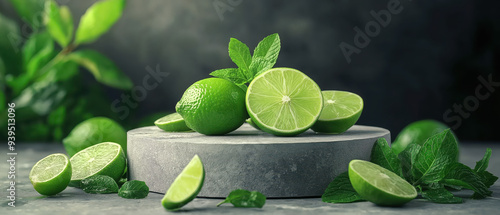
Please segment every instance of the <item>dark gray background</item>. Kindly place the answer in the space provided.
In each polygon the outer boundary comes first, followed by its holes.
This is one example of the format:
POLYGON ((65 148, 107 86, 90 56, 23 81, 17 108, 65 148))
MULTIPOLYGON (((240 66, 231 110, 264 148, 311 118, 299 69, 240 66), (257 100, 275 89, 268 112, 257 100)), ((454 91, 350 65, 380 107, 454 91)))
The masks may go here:
MULTIPOLYGON (((457 126, 455 131, 460 139, 486 140, 498 140, 496 123, 500 118, 500 92, 491 92, 489 98, 479 101, 477 109, 473 110, 468 118, 461 117, 461 124, 443 118, 444 113, 456 103, 461 105, 468 96, 474 96, 476 87, 482 83, 476 77, 492 75, 493 80, 500 81, 499 69, 500 57, 500 2, 495 0, 486 1, 460 0, 418 1, 400 0, 402 11, 392 16, 389 24, 381 30, 359 54, 352 54, 352 63, 348 64, 339 47, 341 41, 353 45, 356 26, 362 29, 373 19, 369 12, 387 9, 388 0, 366 1, 348 1, 318 0, 314 1, 282 0, 185 1, 181 0, 129 0, 122 17, 109 32, 89 47, 100 51, 116 62, 121 69, 138 85, 142 85, 142 79, 148 74, 145 68, 159 66, 161 71, 169 73, 159 87, 149 92, 135 113, 139 115, 145 115, 159 111, 172 110, 186 88, 199 79, 206 78, 211 71, 222 68, 234 67, 227 54, 227 45, 231 36, 247 43, 252 50, 263 37, 273 33, 280 33, 282 49, 276 66, 297 68, 307 74, 317 82, 322 89, 346 90, 357 93, 364 98, 365 108, 358 124, 375 125, 390 129, 394 136, 403 127, 412 121, 429 118, 444 121, 450 126, 457 126), (235 3, 231 11, 225 11, 220 19, 213 2, 235 3)), ((67 4, 73 13, 76 25, 83 12, 96 1, 60 0, 60 4, 67 4)), ((0 12, 12 18, 18 17, 7 0, 0 0, 0 12)), ((109 100, 117 99, 123 93, 109 88, 109 100)))

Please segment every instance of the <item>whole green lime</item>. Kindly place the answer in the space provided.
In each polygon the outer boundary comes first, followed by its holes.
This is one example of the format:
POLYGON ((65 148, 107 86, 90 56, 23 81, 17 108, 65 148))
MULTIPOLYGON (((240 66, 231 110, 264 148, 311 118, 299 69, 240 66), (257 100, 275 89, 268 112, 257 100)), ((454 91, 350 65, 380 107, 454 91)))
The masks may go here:
POLYGON ((113 120, 105 117, 95 117, 90 119, 86 120, 75 126, 68 136, 63 140, 63 144, 69 156, 71 157, 78 152, 86 148, 102 142, 114 142, 120 144, 125 153, 127 148, 126 132, 123 127, 113 120))
MULTIPOLYGON (((428 138, 436 134, 440 133, 449 128, 449 127, 442 123, 438 121, 434 120, 421 120, 412 123, 403 128, 394 141, 391 146, 394 152, 398 154, 404 150, 410 143, 414 142, 422 146, 428 138)), ((453 135, 457 141, 458 140, 454 133, 453 135)))
POLYGON ((195 131, 207 135, 222 135, 230 132, 241 126, 248 117, 245 105, 245 92, 233 83, 227 80, 219 78, 207 78, 194 83, 184 93, 181 99, 176 106, 176 110, 184 119, 187 126, 195 131))

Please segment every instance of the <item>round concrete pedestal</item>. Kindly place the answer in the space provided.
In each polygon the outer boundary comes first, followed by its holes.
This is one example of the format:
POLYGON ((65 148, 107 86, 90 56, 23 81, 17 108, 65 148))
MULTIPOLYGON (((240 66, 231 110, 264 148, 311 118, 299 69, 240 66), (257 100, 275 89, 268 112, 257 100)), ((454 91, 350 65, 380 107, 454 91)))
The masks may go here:
POLYGON ((352 159, 360 159, 369 160, 372 147, 377 139, 383 137, 390 143, 390 133, 387 129, 367 126, 354 126, 346 132, 340 135, 322 134, 317 134, 310 130, 298 136, 292 137, 278 137, 257 130, 245 123, 240 129, 223 136, 207 136, 194 132, 165 132, 154 126, 139 128, 127 132, 128 148, 128 168, 130 180, 143 180, 149 186, 150 191, 164 193, 176 177, 189 162, 194 155, 198 154, 204 165, 206 174, 204 185, 198 196, 203 197, 217 197, 224 198, 234 189, 256 190, 271 198, 306 197, 320 197, 329 183, 339 174, 347 170, 348 164, 352 159))

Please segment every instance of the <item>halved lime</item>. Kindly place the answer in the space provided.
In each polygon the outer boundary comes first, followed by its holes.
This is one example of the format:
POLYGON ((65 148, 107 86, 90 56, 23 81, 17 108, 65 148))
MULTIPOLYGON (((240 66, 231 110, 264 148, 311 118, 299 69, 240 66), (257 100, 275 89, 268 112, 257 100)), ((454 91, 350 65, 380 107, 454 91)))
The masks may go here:
POLYGON ((327 91, 322 91, 323 99, 323 108, 319 118, 316 122, 311 128, 313 130, 317 132, 330 133, 342 133, 346 131, 356 123, 360 116, 363 109, 363 102, 362 98, 358 95, 350 92, 342 91, 337 91, 329 90, 327 91))
POLYGON ((29 178, 34 187, 37 192, 43 195, 54 195, 64 190, 68 185, 71 179, 72 171, 72 167, 67 156, 58 152, 57 154, 52 154, 42 159, 35 164, 30 171, 29 178))
POLYGON ((168 132, 188 131, 192 130, 186 125, 185 121, 180 114, 176 113, 172 113, 160 118, 154 122, 155 125, 161 129, 168 132))
POLYGON ((380 166, 370 162, 361 160, 352 160, 349 164, 349 178, 353 187, 362 198, 379 205, 386 206, 400 206, 416 198, 417 192, 415 188, 401 177, 390 171, 380 166))
POLYGON ((296 69, 286 68, 275 68, 267 71, 256 77, 249 85, 246 96, 246 102, 247 110, 253 122, 257 124, 259 128, 269 133, 280 136, 291 136, 299 134, 305 131, 311 127, 319 117, 323 105, 323 101, 320 89, 316 83, 306 75, 296 69))
POLYGON ((189 163, 183 170, 176 178, 167 191, 162 201, 162 205, 168 210, 177 210, 191 201, 195 198, 202 188, 205 176, 205 173, 203 165, 198 155, 195 155, 189 163))
POLYGON ((94 175, 105 175, 109 176, 118 182, 123 174, 126 166, 126 158, 123 150, 119 144, 111 142, 103 142, 87 148, 75 154, 70 160, 73 168, 73 172, 70 185, 73 186, 78 187, 81 180, 94 175))

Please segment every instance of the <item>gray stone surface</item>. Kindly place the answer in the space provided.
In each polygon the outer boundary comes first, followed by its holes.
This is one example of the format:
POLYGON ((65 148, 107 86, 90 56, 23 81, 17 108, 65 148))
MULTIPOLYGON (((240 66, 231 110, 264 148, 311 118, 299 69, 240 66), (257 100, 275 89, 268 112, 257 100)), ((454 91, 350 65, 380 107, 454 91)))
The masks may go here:
MULTIPOLYGON (((36 143, 30 144, 18 143, 18 152, 16 168, 16 192, 16 208, 7 207, 6 192, 8 184, 7 176, 8 166, 6 159, 6 147, 0 147, 0 171, 1 177, 0 184, 2 200, 0 202, 0 214, 41 215, 76 214, 87 214, 91 215, 102 214, 110 215, 143 214, 170 214, 162 208, 160 201, 164 194, 151 193, 144 199, 124 199, 114 194, 88 194, 76 188, 68 188, 61 193, 53 197, 43 197, 35 191, 29 181, 28 176, 31 167, 40 159, 50 154, 60 152, 65 153, 61 144, 52 144, 36 143)), ((295 214, 383 214, 387 215, 396 214, 412 215, 417 214, 435 215, 452 214, 497 214, 500 209, 500 184, 498 181, 491 189, 494 195, 483 200, 472 200, 468 199, 462 204, 434 204, 421 199, 414 200, 400 208, 379 207, 369 202, 362 202, 347 204, 332 204, 324 203, 318 198, 268 199, 263 209, 249 209, 235 208, 230 205, 215 206, 221 199, 197 198, 182 209, 182 214, 282 214, 290 215, 295 214)), ((493 149, 493 153, 488 170, 496 175, 500 175, 500 142, 494 143, 469 143, 460 144, 461 156, 459 160, 469 166, 474 166, 475 162, 483 156, 485 150, 488 146, 493 149)), ((466 197, 470 196, 471 192, 458 192, 460 196, 466 197)))
POLYGON ((195 154, 199 155, 203 162, 206 174, 204 184, 199 196, 206 197, 226 197, 231 190, 238 189, 257 190, 269 197, 320 197, 330 181, 339 174, 347 170, 348 162, 354 159, 369 159, 372 146, 378 138, 384 137, 390 141, 390 131, 381 128, 365 126, 354 126, 346 132, 340 135, 324 134, 316 134, 310 130, 296 137, 279 137, 271 135, 245 124, 237 130, 222 136, 208 136, 194 132, 165 132, 155 126, 145 127, 132 130, 127 133, 128 157, 130 178, 145 181, 149 186, 151 191, 164 193, 177 176, 195 154))

